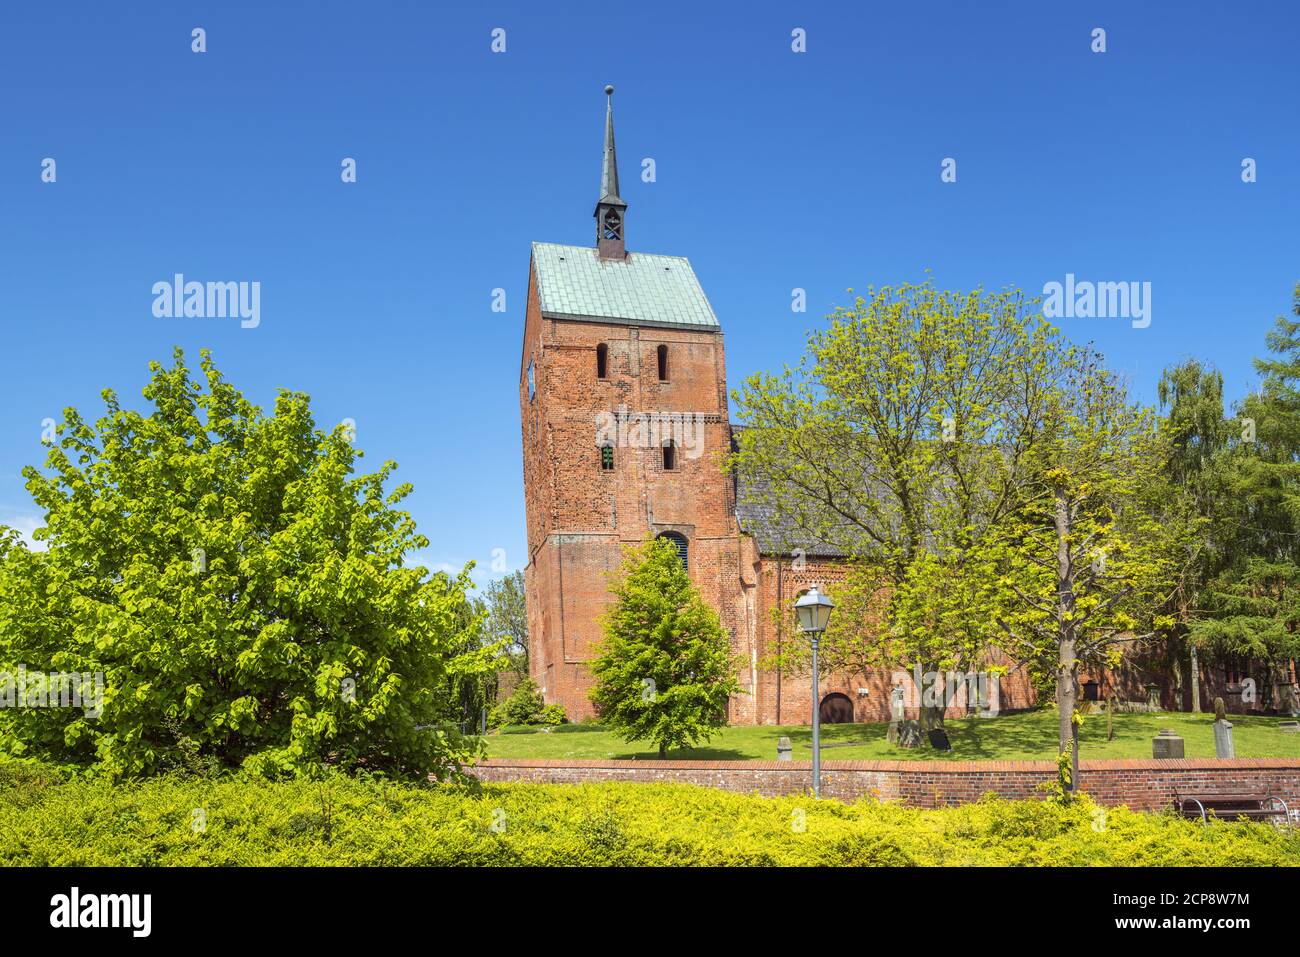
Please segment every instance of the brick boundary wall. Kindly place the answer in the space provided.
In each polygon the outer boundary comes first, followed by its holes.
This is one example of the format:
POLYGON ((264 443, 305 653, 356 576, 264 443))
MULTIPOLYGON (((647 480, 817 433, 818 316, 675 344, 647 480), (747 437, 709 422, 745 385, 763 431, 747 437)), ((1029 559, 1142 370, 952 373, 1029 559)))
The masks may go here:
MULTIPOLYGON (((1039 785, 1056 777, 1056 764, 1048 761, 831 761, 822 763, 822 796, 849 802, 865 796, 926 808, 969 803, 991 792, 1008 799, 1042 797, 1039 785)), ((1293 812, 1300 811, 1300 758, 1256 758, 1252 759, 1178 759, 1081 761, 1081 788, 1100 804, 1152 811, 1170 805, 1175 793, 1269 793, 1283 798, 1293 812)), ((806 793, 811 789, 811 762, 748 761, 488 759, 466 771, 484 783, 523 782, 580 784, 613 781, 684 783, 770 797, 806 793)))

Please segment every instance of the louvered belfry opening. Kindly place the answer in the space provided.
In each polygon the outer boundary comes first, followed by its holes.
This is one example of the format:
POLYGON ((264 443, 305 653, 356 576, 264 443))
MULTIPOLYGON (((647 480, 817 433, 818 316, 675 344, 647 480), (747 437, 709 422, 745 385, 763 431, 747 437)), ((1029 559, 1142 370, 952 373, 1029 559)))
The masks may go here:
POLYGON ((672 542, 676 548, 680 559, 684 568, 689 570, 689 548, 688 541, 685 536, 677 532, 669 531, 660 534, 658 537, 672 542))

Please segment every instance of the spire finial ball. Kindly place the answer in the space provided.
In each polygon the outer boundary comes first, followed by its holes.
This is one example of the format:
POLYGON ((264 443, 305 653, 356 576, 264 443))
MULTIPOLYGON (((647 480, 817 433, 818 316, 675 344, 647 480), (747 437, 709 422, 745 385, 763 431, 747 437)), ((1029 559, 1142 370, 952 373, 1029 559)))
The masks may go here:
POLYGON ((606 85, 604 90, 607 95, 611 95, 614 91, 614 87, 611 85, 606 85))

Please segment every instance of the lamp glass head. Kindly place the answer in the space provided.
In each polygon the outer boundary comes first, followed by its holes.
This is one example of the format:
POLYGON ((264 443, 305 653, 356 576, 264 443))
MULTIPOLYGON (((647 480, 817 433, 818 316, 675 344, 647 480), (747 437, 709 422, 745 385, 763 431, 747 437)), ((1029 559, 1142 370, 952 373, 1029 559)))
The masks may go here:
POLYGON ((828 597, 820 593, 815 586, 796 601, 795 607, 799 622, 801 631, 819 633, 825 630, 834 604, 828 597))

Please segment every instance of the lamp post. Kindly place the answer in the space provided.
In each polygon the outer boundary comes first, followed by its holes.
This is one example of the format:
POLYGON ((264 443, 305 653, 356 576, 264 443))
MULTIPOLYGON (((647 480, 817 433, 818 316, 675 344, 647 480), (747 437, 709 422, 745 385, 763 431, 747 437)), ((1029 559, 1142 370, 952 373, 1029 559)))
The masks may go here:
POLYGON ((819 667, 818 656, 820 635, 825 631, 834 604, 829 598, 819 593, 815 585, 796 602, 795 608, 801 630, 810 637, 812 652, 812 737, 814 793, 816 798, 820 799, 820 727, 819 704, 819 667))

